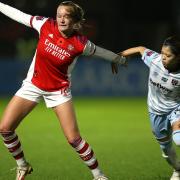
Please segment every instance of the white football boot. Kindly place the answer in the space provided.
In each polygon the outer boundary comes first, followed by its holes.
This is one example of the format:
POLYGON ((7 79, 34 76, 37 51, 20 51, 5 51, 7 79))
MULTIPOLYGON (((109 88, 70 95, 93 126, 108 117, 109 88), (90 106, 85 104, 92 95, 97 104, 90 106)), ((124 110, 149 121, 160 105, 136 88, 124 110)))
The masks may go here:
POLYGON ((172 175, 170 179, 171 180, 180 180, 180 171, 178 171, 174 170, 172 175))
POLYGON ((17 173, 16 180, 25 180, 26 175, 31 174, 31 173, 33 170, 33 169, 30 164, 27 164, 27 166, 21 166, 17 167, 17 173))
POLYGON ((92 180, 108 180, 108 178, 103 175, 101 175, 97 177, 92 180))

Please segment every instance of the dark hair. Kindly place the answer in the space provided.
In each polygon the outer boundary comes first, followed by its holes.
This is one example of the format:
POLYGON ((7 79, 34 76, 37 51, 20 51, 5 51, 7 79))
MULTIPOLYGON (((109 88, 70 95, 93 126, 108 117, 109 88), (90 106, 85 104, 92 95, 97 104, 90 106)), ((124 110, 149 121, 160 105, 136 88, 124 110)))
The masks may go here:
POLYGON ((77 4, 71 1, 64 1, 60 3, 59 6, 66 6, 71 7, 71 11, 70 9, 71 16, 76 24, 75 29, 77 30, 81 29, 84 22, 85 21, 84 16, 84 10, 77 4))
POLYGON ((163 46, 169 46, 173 54, 177 56, 180 55, 180 38, 177 36, 170 36, 172 37, 168 37, 167 40, 166 38, 163 44, 163 46))

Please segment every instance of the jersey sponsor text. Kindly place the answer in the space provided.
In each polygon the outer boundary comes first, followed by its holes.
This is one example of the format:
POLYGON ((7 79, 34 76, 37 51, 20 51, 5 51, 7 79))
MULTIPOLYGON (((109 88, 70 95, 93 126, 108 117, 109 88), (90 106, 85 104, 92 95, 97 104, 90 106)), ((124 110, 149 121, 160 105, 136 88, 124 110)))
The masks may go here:
POLYGON ((171 93, 172 91, 167 88, 163 86, 159 83, 154 82, 150 77, 150 80, 151 84, 152 84, 157 87, 165 91, 166 92, 171 93))
POLYGON ((45 40, 45 44, 46 46, 45 51, 50 53, 54 56, 60 58, 58 59, 64 60, 66 56, 67 57, 70 57, 71 56, 70 53, 69 53, 64 49, 63 49, 49 41, 48 39, 45 40))

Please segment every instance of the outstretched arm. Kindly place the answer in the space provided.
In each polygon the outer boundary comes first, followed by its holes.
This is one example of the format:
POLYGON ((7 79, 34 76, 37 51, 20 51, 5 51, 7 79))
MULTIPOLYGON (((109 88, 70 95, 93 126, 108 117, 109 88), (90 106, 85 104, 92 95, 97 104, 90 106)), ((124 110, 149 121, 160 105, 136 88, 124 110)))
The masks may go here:
POLYGON ((30 27, 31 26, 30 21, 31 23, 31 18, 32 16, 28 14, 26 14, 17 9, 14 8, 10 6, 0 2, 0 12, 12 19, 18 22, 30 27))
POLYGON ((108 61, 115 63, 120 64, 122 65, 126 63, 126 58, 122 57, 122 56, 115 53, 109 50, 102 48, 98 46, 96 46, 95 51, 93 55, 99 57, 103 58, 108 61))
POLYGON ((121 55, 126 57, 127 56, 133 55, 139 53, 142 55, 143 55, 143 54, 146 49, 146 48, 142 46, 140 46, 136 47, 130 48, 119 53, 120 55, 121 53, 121 55))
MULTIPOLYGON (((142 55, 143 55, 143 54, 146 49, 146 48, 142 46, 140 46, 136 47, 130 48, 119 53, 117 53, 123 57, 129 56, 139 53, 142 55)), ((113 74, 117 74, 118 72, 118 64, 116 63, 111 63, 111 69, 113 74)))
POLYGON ((88 56, 93 56, 102 58, 108 61, 120 64, 124 64, 126 61, 127 60, 123 57, 111 51, 100 47, 96 45, 90 41, 88 40, 86 43, 83 53, 83 55, 88 56))

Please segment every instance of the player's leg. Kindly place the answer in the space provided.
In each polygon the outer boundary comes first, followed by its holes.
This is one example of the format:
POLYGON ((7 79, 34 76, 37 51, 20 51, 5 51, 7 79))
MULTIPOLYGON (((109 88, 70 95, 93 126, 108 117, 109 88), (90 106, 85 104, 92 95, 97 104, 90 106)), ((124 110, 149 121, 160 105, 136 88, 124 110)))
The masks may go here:
POLYGON ((172 147, 172 142, 171 138, 170 138, 166 137, 168 138, 158 139, 158 143, 160 144, 160 147, 162 151, 162 156, 165 158, 169 165, 173 167, 174 169, 179 171, 180 169, 180 164, 178 159, 177 156, 176 152, 173 146, 172 147))
POLYGON ((0 134, 2 135, 4 143, 7 148, 16 161, 17 165, 18 166, 17 171, 20 171, 22 173, 18 176, 18 180, 22 180, 25 173, 30 173, 32 170, 31 166, 29 165, 24 156, 23 150, 22 150, 20 141, 16 133, 15 134, 15 130, 20 123, 23 118, 34 108, 37 103, 27 100, 17 96, 14 96, 9 103, 5 110, 3 115, 1 119, 0 126, 0 134))
POLYGON ((72 100, 69 100, 69 101, 55 107, 53 109, 55 112, 59 120, 64 133, 68 141, 71 145, 76 151, 79 155, 80 157, 89 168, 91 171, 95 179, 100 180, 100 179, 105 180, 107 179, 102 173, 100 169, 99 170, 98 162, 92 149, 89 145, 80 135, 78 127, 74 110, 72 100))
POLYGON ((173 173, 170 179, 171 180, 180 180, 180 163, 177 156, 176 152, 173 146, 172 145, 172 140, 167 137, 168 138, 159 139, 158 141, 160 145, 162 151, 162 155, 166 160, 170 166, 174 169, 173 173))
MULTIPOLYGON (((178 107, 173 111, 172 112, 169 116, 169 119, 171 123, 172 129, 172 136, 174 143, 178 146, 180 146, 180 106, 178 107)), ((180 180, 180 168, 176 170, 176 168, 171 178, 171 180, 180 180)))
POLYGON ((179 120, 173 123, 172 126, 173 131, 172 134, 173 140, 176 145, 180 147, 180 118, 179 120))
POLYGON ((0 124, 0 134, 2 135, 5 146, 7 147, 9 151, 15 159, 18 166, 17 169, 17 179, 19 180, 24 179, 26 175, 32 171, 31 167, 26 160, 24 156, 24 154, 21 147, 21 144, 17 135, 15 132, 15 130, 18 126, 22 120, 37 104, 40 99, 41 95, 41 91, 30 83, 24 83, 24 85, 20 88, 16 94, 11 100, 7 106, 2 117, 0 124))
POLYGON ((14 96, 11 100, 7 106, 1 119, 0 126, 0 132, 3 138, 4 143, 5 145, 8 149, 11 154, 12 154, 16 161, 18 166, 22 165, 26 162, 24 158, 23 152, 21 149, 21 145, 17 135, 16 136, 15 130, 21 121, 33 108, 36 104, 36 103, 22 98, 17 96, 14 96))
MULTIPOLYGON (((170 124, 168 118, 168 116, 166 115, 159 116, 154 114, 150 113, 150 118, 153 132, 155 136, 155 137, 160 145, 161 151, 162 149, 162 154, 163 158, 165 158, 168 163, 175 171, 172 176, 171 179, 172 180, 177 180, 173 178, 176 176, 177 178, 177 173, 180 169, 180 165, 174 148, 173 149, 172 143, 171 132, 172 132, 170 124)), ((180 179, 176 179, 178 180, 180 179)))
POLYGON ((170 122, 171 122, 172 130, 172 134, 173 140, 177 146, 180 146, 180 106, 178 107, 173 111, 172 112, 169 116, 170 122))

